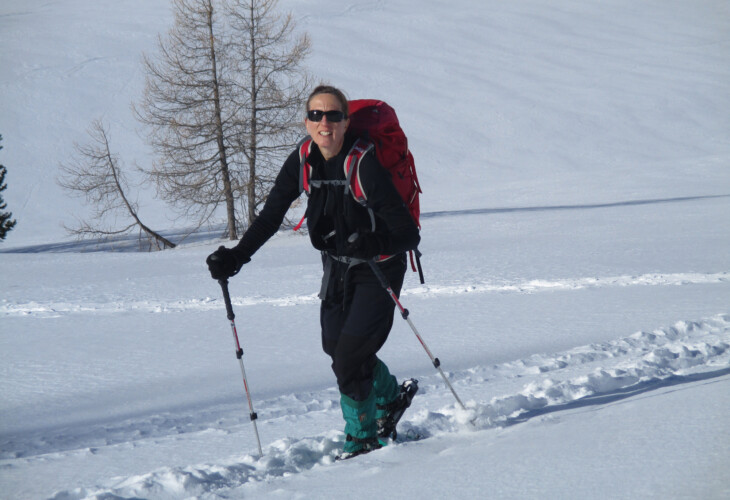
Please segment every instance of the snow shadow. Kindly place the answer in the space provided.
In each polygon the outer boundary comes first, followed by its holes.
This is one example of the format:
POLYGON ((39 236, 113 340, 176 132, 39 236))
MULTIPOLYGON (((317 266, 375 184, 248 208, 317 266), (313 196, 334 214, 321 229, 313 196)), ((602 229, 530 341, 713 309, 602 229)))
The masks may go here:
MULTIPOLYGON (((0 253, 18 253, 22 254, 35 253, 78 253, 101 252, 140 252, 157 251, 156 247, 148 241, 146 237, 135 234, 130 234, 103 238, 81 239, 55 243, 33 245, 0 250, 0 253)), ((160 231, 161 235, 176 244, 187 244, 211 241, 225 237, 226 230, 225 225, 217 225, 202 229, 185 229, 165 231, 160 231)))
POLYGON ((636 396, 661 389, 692 383, 701 382, 719 378, 730 375, 730 367, 719 370, 687 375, 672 375, 663 379, 653 379, 626 387, 585 397, 569 402, 527 410, 517 416, 511 417, 500 423, 500 427, 506 427, 525 422, 534 418, 557 412, 603 405, 614 403, 636 396))
POLYGON ((724 194, 722 195, 710 195, 679 197, 655 199, 641 200, 633 200, 617 202, 590 204, 568 205, 552 205, 529 207, 518 207, 496 208, 472 209, 446 211, 426 212, 421 214, 420 218, 436 218, 449 216, 470 215, 496 214, 518 212, 532 212, 594 209, 624 207, 670 203, 676 203, 723 198, 730 198, 730 194, 724 194))
MULTIPOLYGON (((126 235, 99 239, 85 239, 54 243, 24 246, 5 249, 0 249, 0 254, 7 253, 77 253, 100 252, 143 252, 154 251, 147 239, 138 235, 126 235)), ((730 194, 723 194, 640 200, 633 200, 607 203, 572 205, 551 205, 528 207, 489 208, 425 212, 419 216, 423 219, 465 215, 473 215, 496 214, 520 212, 540 212, 549 211, 594 209, 637 206, 667 203, 676 203, 725 198, 730 198, 730 194)), ((161 235, 176 244, 186 244, 212 241, 226 237, 226 224, 218 224, 207 228, 199 229, 187 229, 160 231, 161 235)), ((283 225, 281 229, 292 229, 292 225, 283 225)))
MULTIPOLYGON (((104 238, 95 238, 72 240, 62 242, 14 247, 0 250, 0 254, 16 253, 20 254, 39 253, 79 253, 102 252, 146 252, 159 250, 143 235, 129 234, 104 238)), ((185 245, 199 243, 205 243, 227 238, 227 224, 218 224, 203 228, 183 228, 158 232, 176 245, 185 245)), ((293 224, 286 223, 281 226, 282 230, 293 229, 293 224)))

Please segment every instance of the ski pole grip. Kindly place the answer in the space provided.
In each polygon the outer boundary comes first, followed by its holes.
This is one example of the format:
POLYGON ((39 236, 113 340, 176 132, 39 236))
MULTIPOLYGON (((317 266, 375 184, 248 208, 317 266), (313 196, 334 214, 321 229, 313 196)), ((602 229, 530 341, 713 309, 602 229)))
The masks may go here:
POLYGON ((229 320, 233 321, 235 317, 232 307, 231 301, 228 288, 228 280, 226 279, 217 280, 221 286, 227 313, 227 316, 229 320))

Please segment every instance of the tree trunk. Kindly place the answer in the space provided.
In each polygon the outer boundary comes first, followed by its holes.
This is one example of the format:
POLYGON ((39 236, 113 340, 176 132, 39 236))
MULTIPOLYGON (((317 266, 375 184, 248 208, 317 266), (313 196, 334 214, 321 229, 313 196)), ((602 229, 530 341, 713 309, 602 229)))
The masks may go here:
POLYGON ((234 197, 227 158, 222 121, 222 115, 220 99, 220 89, 218 79, 216 56, 215 40, 213 30, 213 9, 212 4, 208 2, 208 12, 209 45, 211 61, 211 69, 213 85, 214 114, 216 137, 220 161, 220 168, 222 177, 227 216, 227 226, 229 239, 236 240, 237 236, 235 217, 234 197))
POLYGON ((128 200, 120 182, 115 164, 110 151, 108 142, 106 142, 106 135, 104 138, 106 146, 107 161, 110 168, 117 191, 128 211, 139 227, 149 236, 155 239, 158 243, 162 243, 163 248, 174 248, 177 246, 167 239, 144 224, 140 219, 136 211, 128 200))
POLYGON ((250 59, 251 111, 250 117, 249 158, 249 180, 247 188, 248 214, 249 223, 253 222, 256 216, 256 176, 257 136, 257 91, 256 78, 257 74, 256 43, 255 35, 256 31, 253 1, 250 5, 250 27, 249 31, 250 59))

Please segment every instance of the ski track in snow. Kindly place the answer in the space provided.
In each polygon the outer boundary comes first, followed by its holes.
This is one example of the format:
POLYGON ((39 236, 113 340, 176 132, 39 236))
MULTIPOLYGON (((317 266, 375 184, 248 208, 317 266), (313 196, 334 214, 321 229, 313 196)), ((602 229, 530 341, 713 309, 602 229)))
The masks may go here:
MULTIPOLYGON (((635 276, 597 277, 550 280, 542 279, 514 282, 491 282, 445 285, 430 285, 413 287, 403 291, 403 297, 425 297, 447 296, 471 293, 517 293, 526 294, 550 291, 566 291, 593 288, 641 286, 675 286, 693 284, 708 284, 730 282, 730 271, 717 273, 692 273, 646 274, 635 276)), ((41 317, 54 317, 67 314, 111 314, 125 312, 175 313, 185 311, 198 311, 222 309, 224 305, 220 299, 209 298, 167 301, 153 300, 126 300, 121 296, 119 300, 97 303, 81 300, 77 303, 32 301, 23 302, 4 299, 0 302, 0 316, 8 317, 33 315, 41 317)), ((242 297, 232 296, 233 305, 242 307, 261 305, 271 305, 284 307, 319 303, 317 293, 303 295, 293 295, 281 297, 252 296, 242 297)))
MULTIPOLYGON (((609 404, 634 395, 674 385, 730 375, 730 313, 695 322, 683 321, 667 328, 640 332, 614 341, 588 345, 553 354, 536 354, 528 358, 493 366, 482 366, 447 374, 457 392, 466 402, 467 409, 460 409, 439 376, 422 377, 419 394, 398 429, 401 435, 420 434, 426 438, 453 433, 464 433, 502 428, 556 412, 589 406, 609 404), (516 390, 490 397, 497 385, 502 386, 510 382, 516 390)), ((97 485, 58 492, 51 498, 58 499, 153 497, 158 498, 185 498, 193 496, 217 496, 251 482, 266 481, 334 463, 343 441, 343 432, 333 430, 314 436, 287 437, 264 445, 264 456, 242 455, 219 460, 213 463, 161 468, 142 475, 109 479, 97 485)), ((178 419, 157 415, 145 420, 127 421, 110 430, 109 425, 59 430, 57 440, 46 434, 43 443, 39 443, 40 436, 26 436, 26 441, 0 442, 2 450, 15 449, 15 459, 0 462, 1 467, 13 467, 12 462, 63 459, 65 455, 83 453, 104 453, 104 444, 97 448, 98 440, 142 447, 150 435, 175 440, 192 438, 206 432, 252 432, 246 418, 221 424, 220 415, 210 411, 185 427, 178 419)), ((329 422, 339 414, 337 391, 333 388, 317 392, 284 395, 259 403, 259 421, 310 418, 329 422)), ((419 444, 405 441, 406 447, 419 444)))

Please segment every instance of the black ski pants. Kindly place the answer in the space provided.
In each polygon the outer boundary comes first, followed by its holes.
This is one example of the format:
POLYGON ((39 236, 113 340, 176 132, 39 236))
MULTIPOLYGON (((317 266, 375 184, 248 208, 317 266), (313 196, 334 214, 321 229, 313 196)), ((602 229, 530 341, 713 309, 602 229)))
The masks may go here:
MULTIPOLYGON (((330 356, 340 392, 357 401, 367 400, 373 385, 373 372, 378 360, 376 355, 387 339, 393 324, 395 304, 366 262, 352 267, 343 262, 333 261, 323 280, 323 298, 320 311, 323 350, 330 356)), ((407 265, 405 254, 400 254, 379 265, 388 279, 391 287, 396 295, 400 294, 407 265)), ((327 259, 333 259, 325 254, 323 260, 327 271, 327 259)))

